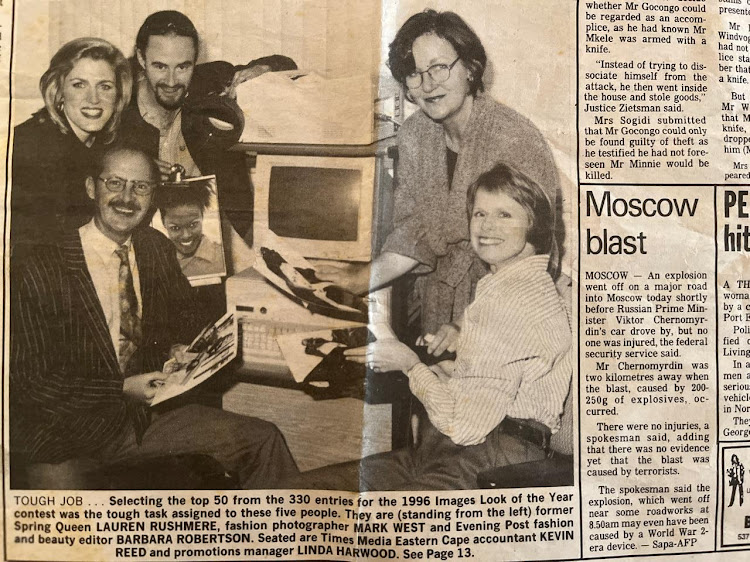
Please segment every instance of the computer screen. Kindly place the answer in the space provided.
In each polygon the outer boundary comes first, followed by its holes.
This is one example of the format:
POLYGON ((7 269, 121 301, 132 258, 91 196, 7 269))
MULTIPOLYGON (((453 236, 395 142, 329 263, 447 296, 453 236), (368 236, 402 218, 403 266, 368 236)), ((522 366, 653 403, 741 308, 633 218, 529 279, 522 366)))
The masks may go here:
POLYGON ((268 218, 269 227, 277 236, 310 240, 349 242, 357 241, 360 204, 362 197, 362 170, 353 169, 305 167, 299 166, 274 166, 271 170, 269 185, 268 218))
POLYGON ((371 259, 374 199, 376 195, 375 180, 376 157, 334 157, 271 155, 259 155, 253 179, 255 194, 254 244, 263 240, 264 233, 269 231, 292 245, 299 254, 305 257, 350 261, 367 261, 371 259))

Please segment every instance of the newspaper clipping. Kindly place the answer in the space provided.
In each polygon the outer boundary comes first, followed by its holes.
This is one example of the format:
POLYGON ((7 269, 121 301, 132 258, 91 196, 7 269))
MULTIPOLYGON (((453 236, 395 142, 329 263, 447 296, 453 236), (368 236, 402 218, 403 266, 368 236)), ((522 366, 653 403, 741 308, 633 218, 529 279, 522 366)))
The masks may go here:
POLYGON ((0 0, 0 129, 6 134, 3 230, 3 560, 573 560, 652 556, 739 560, 750 550, 750 500, 743 506, 750 456, 750 0, 463 0, 171 0, 149 1, 0 0))

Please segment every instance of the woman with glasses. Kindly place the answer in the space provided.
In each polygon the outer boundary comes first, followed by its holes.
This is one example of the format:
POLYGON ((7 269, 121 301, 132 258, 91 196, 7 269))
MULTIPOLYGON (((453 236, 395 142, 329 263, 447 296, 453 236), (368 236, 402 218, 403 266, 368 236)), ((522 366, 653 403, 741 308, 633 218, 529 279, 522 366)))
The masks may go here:
MULTIPOLYGON (((388 64, 393 75, 406 89, 406 97, 422 110, 409 117, 400 130, 398 139, 399 159, 393 230, 370 270, 358 265, 341 268, 321 267, 319 273, 350 290, 359 293, 384 285, 406 273, 418 274, 415 290, 421 312, 421 334, 437 334, 428 349, 438 355, 454 344, 464 308, 470 303, 477 280, 487 273, 486 266, 471 252, 466 206, 466 190, 475 179, 498 162, 509 164, 544 186, 555 210, 560 204, 558 175, 551 152, 538 129, 527 119, 484 94, 483 76, 487 60, 484 47, 474 31, 455 13, 426 10, 408 18, 390 45, 388 64)), ((557 275, 558 251, 553 248, 552 274, 557 275)))
POLYGON ((40 79, 40 88, 45 106, 28 120, 14 129, 11 207, 11 241, 14 251, 37 244, 55 243, 63 229, 81 227, 92 215, 91 200, 86 196, 85 182, 91 163, 95 161, 105 146, 114 140, 119 126, 122 112, 129 102, 132 88, 132 76, 129 63, 120 51, 107 41, 96 38, 78 38, 66 44, 53 56, 48 69, 40 79))

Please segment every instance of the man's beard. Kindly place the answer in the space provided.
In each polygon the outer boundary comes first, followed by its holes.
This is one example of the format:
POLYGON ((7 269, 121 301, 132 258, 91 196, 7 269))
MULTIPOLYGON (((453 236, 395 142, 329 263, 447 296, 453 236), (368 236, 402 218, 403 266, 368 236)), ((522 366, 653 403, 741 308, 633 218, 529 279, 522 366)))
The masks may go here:
POLYGON ((155 99, 162 107, 168 110, 173 110, 181 107, 185 100, 187 93, 187 89, 184 85, 180 87, 180 95, 176 97, 163 98, 160 93, 165 86, 157 84, 155 91, 155 99))

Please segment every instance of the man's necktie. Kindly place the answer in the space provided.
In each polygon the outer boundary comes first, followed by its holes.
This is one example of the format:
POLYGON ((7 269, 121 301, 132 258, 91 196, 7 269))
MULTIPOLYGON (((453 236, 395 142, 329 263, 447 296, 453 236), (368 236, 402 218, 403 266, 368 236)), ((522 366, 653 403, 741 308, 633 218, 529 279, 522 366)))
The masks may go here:
POLYGON ((135 365, 130 365, 132 358, 141 342, 141 320, 138 314, 138 304, 135 292, 132 273, 129 260, 128 249, 127 245, 123 245, 115 251, 120 260, 120 264, 118 280, 119 295, 120 319, 119 365, 123 374, 130 374, 135 365))

